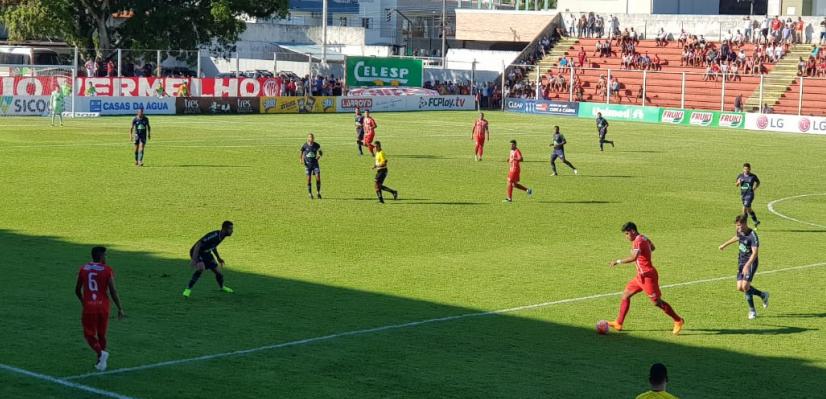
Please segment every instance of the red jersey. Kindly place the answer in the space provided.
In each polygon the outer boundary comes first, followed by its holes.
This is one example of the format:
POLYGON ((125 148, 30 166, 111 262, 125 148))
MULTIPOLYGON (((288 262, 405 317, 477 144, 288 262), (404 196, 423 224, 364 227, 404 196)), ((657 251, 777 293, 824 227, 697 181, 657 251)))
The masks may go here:
POLYGON ((651 260, 652 253, 651 244, 647 237, 639 233, 634 240, 632 246, 633 249, 639 251, 636 258, 636 266, 638 275, 642 275, 651 272, 656 272, 656 271, 651 260))
POLYGON ((375 134, 375 129, 377 125, 375 121, 372 117, 368 117, 366 118, 365 118, 363 123, 364 129, 366 134, 370 135, 375 134))
POLYGON ((83 302, 83 309, 84 313, 108 313, 109 309, 108 289, 110 282, 114 275, 112 268, 104 264, 91 262, 81 267, 78 276, 78 283, 82 284, 83 302))
POLYGON ((481 119, 476 121, 474 126, 473 133, 474 137, 477 139, 484 139, 485 137, 485 133, 487 129, 488 125, 487 121, 483 119, 481 119))
POLYGON ((510 172, 516 172, 520 171, 520 164, 522 161, 522 156, 521 151, 517 148, 518 149, 511 150, 509 158, 510 172))

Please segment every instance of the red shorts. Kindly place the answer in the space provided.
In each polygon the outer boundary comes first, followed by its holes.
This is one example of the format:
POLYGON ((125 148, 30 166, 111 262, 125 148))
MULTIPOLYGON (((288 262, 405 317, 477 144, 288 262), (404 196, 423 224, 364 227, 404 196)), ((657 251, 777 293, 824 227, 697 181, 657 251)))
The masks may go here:
POLYGON ((520 170, 511 170, 508 175, 508 181, 512 183, 518 183, 520 180, 520 170))
POLYGON ((375 134, 376 133, 368 133, 366 134, 365 134, 363 142, 365 144, 372 144, 375 134))
POLYGON ((108 328, 109 312, 83 312, 81 320, 85 336, 105 337, 108 328))
POLYGON ((655 302, 661 298, 661 293, 658 281, 658 277, 657 273, 645 273, 645 274, 637 276, 627 284, 626 289, 634 294, 644 291, 651 301, 655 302))

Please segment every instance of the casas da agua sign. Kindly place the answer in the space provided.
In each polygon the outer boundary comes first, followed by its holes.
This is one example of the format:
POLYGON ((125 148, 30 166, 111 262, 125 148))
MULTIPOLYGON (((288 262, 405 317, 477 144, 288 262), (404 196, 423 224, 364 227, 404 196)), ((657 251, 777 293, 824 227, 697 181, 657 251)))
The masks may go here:
POLYGON ((388 57, 346 57, 346 83, 348 87, 398 86, 409 87, 422 87, 422 61, 417 59, 394 58, 388 57))

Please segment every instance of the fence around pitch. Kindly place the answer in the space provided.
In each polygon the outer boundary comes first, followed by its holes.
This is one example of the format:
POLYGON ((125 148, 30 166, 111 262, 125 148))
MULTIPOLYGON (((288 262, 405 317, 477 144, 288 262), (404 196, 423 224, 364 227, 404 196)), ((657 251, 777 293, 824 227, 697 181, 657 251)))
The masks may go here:
MULTIPOLYGON (((762 105, 766 105, 776 113, 818 116, 826 116, 826 108, 819 105, 826 97, 826 77, 797 77, 787 85, 770 84, 765 75, 719 74, 713 77, 707 76, 699 67, 696 72, 677 72, 596 68, 559 68, 555 66, 551 70, 554 76, 563 71, 566 87, 562 92, 552 92, 544 99, 578 102, 577 95, 568 87, 576 75, 581 80, 584 93, 581 102, 618 103, 675 108, 734 111, 736 97, 741 96, 741 110, 747 112, 764 112, 762 105), (620 87, 618 93, 612 92, 610 83, 613 78, 617 78, 620 87), (604 89, 597 91, 596 86, 601 75, 607 83, 604 89)), ((510 71, 517 66, 526 72, 522 81, 523 85, 530 84, 537 88, 547 83, 547 71, 540 71, 533 65, 513 64, 504 69, 510 71)), ((507 98, 525 95, 529 98, 542 98, 543 90, 523 90, 515 93, 512 83, 503 75, 500 85, 507 98)))

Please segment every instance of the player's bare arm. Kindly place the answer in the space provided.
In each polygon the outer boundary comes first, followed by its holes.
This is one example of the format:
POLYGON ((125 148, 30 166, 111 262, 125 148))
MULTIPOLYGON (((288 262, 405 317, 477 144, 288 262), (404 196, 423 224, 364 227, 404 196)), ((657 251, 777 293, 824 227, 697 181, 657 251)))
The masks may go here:
POLYGON ((108 288, 110 297, 111 297, 113 302, 114 302, 118 309, 118 314, 117 316, 119 320, 124 318, 126 315, 123 309, 119 296, 118 292, 115 285, 115 279, 113 275, 110 280, 109 286, 108 288))
POLYGON ((732 244, 738 241, 738 237, 735 235, 730 239, 725 242, 718 247, 720 251, 722 251, 727 247, 732 244))
POLYGON ((631 254, 629 257, 617 259, 610 262, 608 266, 614 267, 614 266, 626 263, 630 263, 635 262, 641 250, 637 249, 632 249, 631 254))

